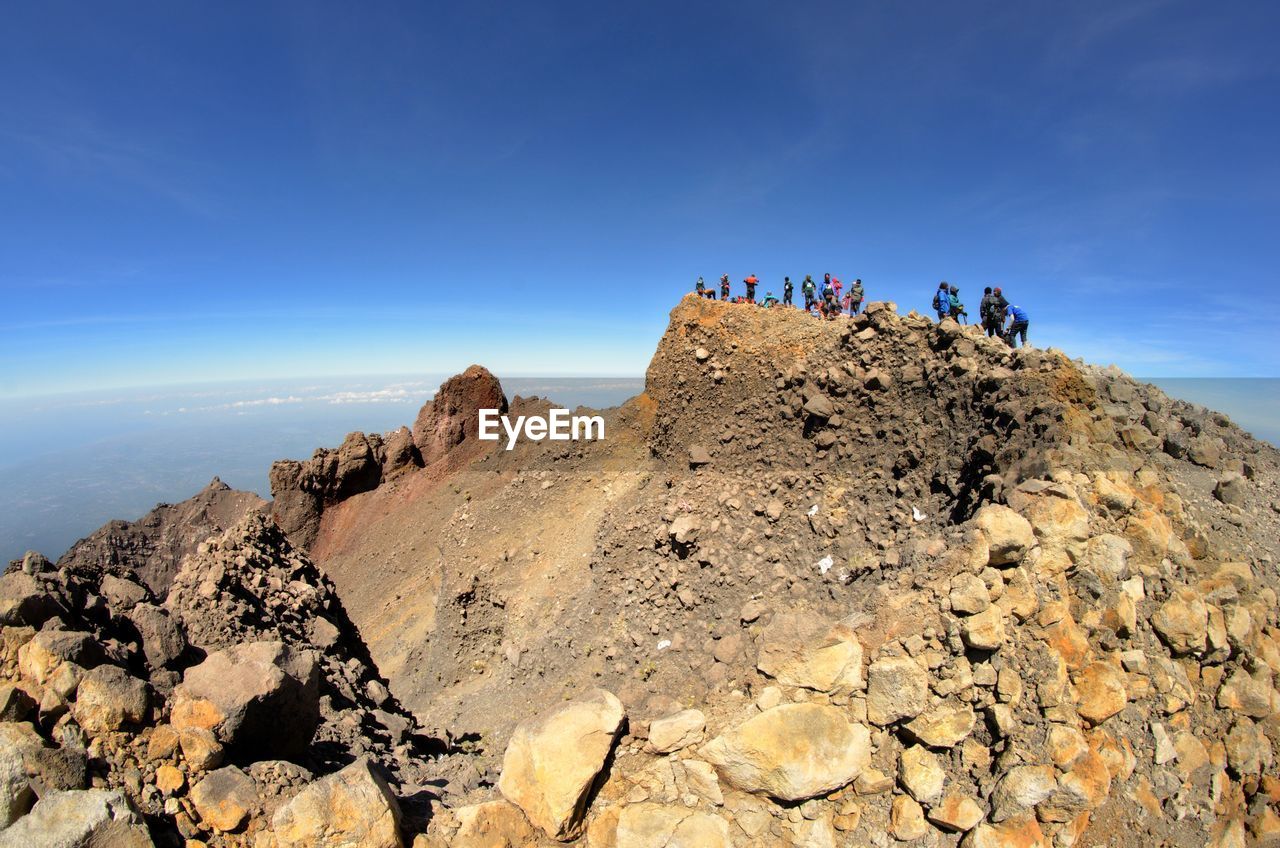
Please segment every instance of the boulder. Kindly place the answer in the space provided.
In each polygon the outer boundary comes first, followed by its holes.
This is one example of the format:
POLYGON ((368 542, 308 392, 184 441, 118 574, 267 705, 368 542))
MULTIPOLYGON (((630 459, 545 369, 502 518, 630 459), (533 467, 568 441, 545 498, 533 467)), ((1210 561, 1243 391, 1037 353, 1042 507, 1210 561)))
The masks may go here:
POLYGON ((618 818, 615 839, 615 848, 694 848, 731 848, 732 844, 728 823, 718 815, 685 808, 654 803, 639 803, 624 807, 618 818))
POLYGON ((153 843, 142 817, 134 810, 121 792, 102 789, 55 791, 43 795, 30 812, 0 833, 0 848, 119 848, 153 848, 153 843))
POLYGON ((1227 473, 1216 483, 1213 493, 1215 498, 1225 504, 1240 507, 1244 507, 1248 491, 1248 484, 1246 478, 1240 473, 1232 471, 1227 473))
POLYGON ((1084 668, 1076 677, 1074 682, 1077 700, 1077 710, 1081 717, 1095 726, 1124 709, 1127 702, 1124 673, 1114 666, 1105 662, 1094 662, 1084 668))
POLYGON ((655 753, 671 753, 702 741, 706 723, 705 715, 700 710, 688 709, 651 722, 649 727, 648 748, 655 753))
POLYGON ((91 734, 119 730, 124 726, 141 724, 147 717, 149 702, 147 684, 129 675, 122 669, 113 665, 100 665, 86 672, 78 687, 73 712, 78 724, 91 734))
POLYGON ((21 763, 23 770, 37 792, 41 794, 50 790, 68 790, 83 789, 86 783, 87 759, 85 751, 76 748, 48 746, 30 723, 6 723, 0 723, 0 760, 6 759, 21 763))
POLYGON ((0 831, 7 827, 28 811, 35 799, 21 755, 11 748, 0 747, 0 831))
POLYGON ((188 669, 174 694, 171 722, 179 731, 193 726, 213 731, 235 757, 238 753, 254 760, 296 756, 306 748, 320 720, 319 697, 319 672, 315 652, 272 641, 246 643, 209 654, 203 663, 188 669))
POLYGON ((865 726, 848 722, 843 711, 832 706, 809 703, 781 705, 759 714, 713 740, 702 749, 702 756, 714 766, 723 780, 744 791, 763 794, 785 801, 796 801, 827 793, 852 782, 870 763, 870 733, 865 726))
POLYGON ((376 772, 367 758, 362 758, 336 773, 311 783, 273 814, 272 824, 278 848, 404 848, 400 827, 401 814, 397 801, 384 779, 376 772))
POLYGON ((989 564, 998 566, 1017 564, 1035 543, 1035 536, 1031 523, 1008 507, 996 504, 988 504, 980 509, 973 519, 975 524, 984 534, 989 547, 989 564))
POLYGON ((927 671, 911 657, 883 657, 872 663, 868 670, 867 693, 867 717, 872 724, 884 726, 906 718, 913 718, 924 710, 928 702, 929 680, 927 671))
POLYGON ((523 810, 532 823, 556 839, 571 839, 580 833, 589 796, 623 726, 625 715, 621 702, 611 693, 597 689, 519 724, 513 733, 506 750, 498 787, 503 796, 523 810))
POLYGON ((958 744, 966 738, 973 729, 976 719, 972 708, 966 704, 951 702, 944 702, 927 710, 902 727, 911 737, 930 748, 949 748, 958 744))
POLYGON ((0 575, 0 625, 40 627, 46 621, 58 613, 60 606, 45 590, 42 583, 30 574, 20 571, 16 571, 0 575))
POLYGON ((917 801, 926 806, 940 800, 947 776, 937 756, 922 746, 912 746, 902 752, 900 763, 899 780, 906 791, 917 801))
POLYGON ((149 603, 139 603, 129 611, 128 618, 138 631, 144 654, 149 665, 155 670, 171 667, 185 652, 187 645, 185 637, 175 621, 164 608, 149 603))
POLYGON ((89 633, 76 631, 44 630, 39 632, 18 650, 20 675, 43 686, 62 663, 69 662, 87 668, 97 665, 102 659, 102 649, 89 633))
POLYGON ((1175 654, 1197 653, 1204 650, 1208 631, 1208 609, 1200 595, 1194 589, 1183 587, 1174 591, 1166 602, 1153 615, 1151 621, 1155 630, 1175 654))
POLYGON ((518 807, 504 800, 496 800, 459 808, 453 814, 459 826, 448 842, 449 848, 517 848, 537 844, 538 840, 535 831, 518 807))
POLYGON ((844 623, 834 624, 811 614, 777 613, 759 637, 757 669, 782 684, 826 692, 847 692, 861 687, 863 680, 862 666, 863 652, 861 644, 852 629, 844 623))
POLYGON ((217 832, 237 831, 258 805, 257 787, 254 779, 235 766, 226 766, 209 773, 192 787, 190 797, 193 804, 202 821, 217 832))

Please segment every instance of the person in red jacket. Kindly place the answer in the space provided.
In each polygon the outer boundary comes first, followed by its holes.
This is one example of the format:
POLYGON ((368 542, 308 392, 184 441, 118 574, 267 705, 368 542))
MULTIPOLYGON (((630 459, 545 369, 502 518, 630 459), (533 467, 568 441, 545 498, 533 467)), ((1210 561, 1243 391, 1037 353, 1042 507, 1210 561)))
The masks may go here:
POLYGON ((746 298, 748 302, 755 303, 755 288, 759 281, 753 273, 743 280, 746 287, 746 298))

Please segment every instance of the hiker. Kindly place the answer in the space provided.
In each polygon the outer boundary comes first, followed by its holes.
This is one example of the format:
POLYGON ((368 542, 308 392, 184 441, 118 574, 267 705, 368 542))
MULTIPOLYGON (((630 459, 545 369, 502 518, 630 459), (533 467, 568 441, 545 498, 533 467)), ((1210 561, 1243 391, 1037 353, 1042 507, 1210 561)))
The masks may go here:
POLYGON ((833 319, 841 313, 840 307, 835 297, 834 289, 829 286, 824 289, 823 299, 824 315, 827 319, 833 319))
POLYGON ((720 300, 725 301, 729 301, 730 288, 729 275, 723 274, 720 280, 720 300))
POLYGON ((948 296, 950 316, 959 323, 967 324, 967 313, 964 308, 958 297, 958 287, 954 286, 950 286, 948 292, 948 296))
POLYGON ((993 300, 993 314, 998 324, 1003 324, 1003 317, 1009 305, 1009 303, 1003 294, 1001 287, 995 287, 992 292, 993 300))
POLYGON ((789 306, 793 306, 793 284, 788 276, 784 277, 783 298, 783 304, 789 306))
POLYGON ((1023 347, 1027 347, 1027 332, 1029 321, 1027 314, 1022 308, 1011 303, 1006 309, 1006 313, 1010 319, 1010 323, 1004 334, 1004 340, 1012 347, 1017 348, 1017 339, 1020 334, 1023 347))
POLYGON ((856 279, 852 285, 847 296, 850 302, 850 315, 855 315, 859 314, 864 297, 864 291, 861 279, 856 279))
POLYGON ((1000 317, 1001 313, 996 304, 996 296, 989 285, 984 290, 984 294, 980 306, 980 319, 988 337, 999 336, 1002 321, 1000 317))
POLYGON ((948 285, 946 281, 941 281, 933 299, 932 305, 938 317, 939 324, 950 315, 950 297, 948 285))
POLYGON ((759 281, 757 277, 753 274, 752 274, 743 280, 746 286, 746 301, 753 303, 755 302, 755 288, 759 281))
POLYGON ((832 283, 832 288, 833 286, 836 301, 840 303, 841 297, 841 293, 843 286, 842 282, 837 278, 833 278, 832 283))
POLYGON ((802 283, 802 291, 805 301, 805 307, 806 311, 811 310, 815 300, 815 284, 810 275, 807 275, 802 283))
POLYGON ((706 293, 706 287, 705 282, 702 276, 698 276, 695 287, 699 297, 705 297, 706 293))
POLYGON ((772 307, 777 305, 779 301, 772 293, 771 291, 768 291, 762 303, 763 306, 767 308, 772 307))

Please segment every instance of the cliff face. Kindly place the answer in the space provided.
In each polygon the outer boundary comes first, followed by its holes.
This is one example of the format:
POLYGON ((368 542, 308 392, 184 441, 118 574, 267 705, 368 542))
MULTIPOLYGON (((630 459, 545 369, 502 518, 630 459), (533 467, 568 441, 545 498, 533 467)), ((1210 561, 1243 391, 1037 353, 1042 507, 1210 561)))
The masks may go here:
MULTIPOLYGON (((976 846, 1267 844, 1280 830, 1275 774, 1279 740, 1280 455, 1215 414, 1053 351, 1012 350, 971 330, 873 304, 859 319, 834 321, 688 297, 676 307, 647 374, 645 394, 605 414, 607 438, 599 442, 523 442, 510 453, 475 440, 475 409, 506 404, 496 380, 478 368, 447 382, 414 425, 386 439, 353 433, 338 450, 272 469, 276 519, 309 557, 268 524, 252 524, 187 556, 166 604, 138 601, 139 639, 111 625, 126 588, 105 579, 65 592, 47 575, 7 574, 0 596, 7 645, 36 641, 27 625, 87 631, 94 644, 43 635, 22 668, 6 666, 45 745, 66 749, 95 711, 54 691, 45 652, 76 665, 114 663, 142 681, 154 707, 146 722, 189 723, 220 705, 195 661, 208 652, 217 668, 276 666, 274 697, 312 735, 291 757, 309 771, 246 762, 237 722, 213 722, 260 798, 241 822, 221 829, 194 757, 173 755, 187 783, 166 791, 152 762, 135 793, 126 759, 105 777, 161 822, 215 844, 291 844, 301 810, 324 811, 313 799, 357 786, 395 836, 419 834, 418 846, 545 845, 579 838, 589 845, 857 846, 895 841, 976 846), (341 752, 369 754, 382 770, 370 777, 341 752), (319 713, 295 709, 313 689, 321 697, 319 713)), ((510 414, 545 413, 546 401, 514 398, 510 414)))
POLYGON ((193 552, 203 540, 236 524, 244 518, 265 508, 268 503, 252 493, 234 490, 215 477, 205 489, 179 504, 162 504, 135 522, 113 521, 73 545, 57 563, 58 567, 72 571, 124 570, 133 572, 153 593, 162 598, 166 595, 182 558, 193 552))

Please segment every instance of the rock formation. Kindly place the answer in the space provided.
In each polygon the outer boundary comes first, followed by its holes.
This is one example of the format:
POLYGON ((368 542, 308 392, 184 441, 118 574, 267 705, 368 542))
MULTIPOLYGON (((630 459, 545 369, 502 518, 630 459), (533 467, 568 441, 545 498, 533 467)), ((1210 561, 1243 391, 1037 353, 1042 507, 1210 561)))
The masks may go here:
MULTIPOLYGON (((276 522, 255 516, 192 547, 159 593, 130 566, 55 568, 33 555, 0 581, 0 837, 28 841, 63 804, 86 824, 66 844, 93 844, 95 827, 123 844, 291 845, 552 846, 568 840, 595 847, 953 845, 969 847, 1271 845, 1280 840, 1280 619, 1280 454, 1215 414, 1053 351, 1011 349, 970 329, 873 304, 858 319, 837 321, 688 297, 675 308, 640 397, 606 414, 608 438, 590 443, 524 442, 508 453, 475 441, 474 410, 506 405, 496 380, 478 367, 446 383, 413 426, 386 437, 352 434, 339 449, 273 468, 276 522)), ((512 412, 545 408, 545 401, 515 398, 512 412)))

